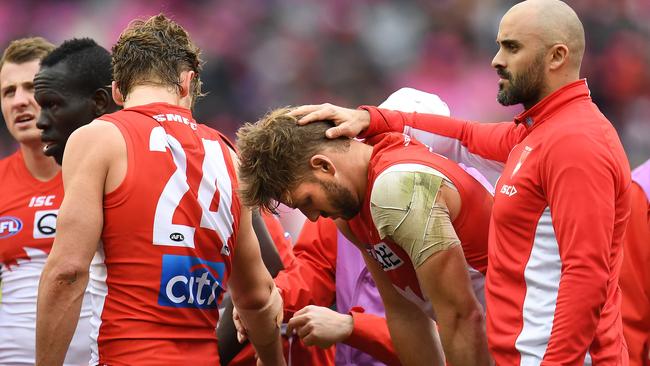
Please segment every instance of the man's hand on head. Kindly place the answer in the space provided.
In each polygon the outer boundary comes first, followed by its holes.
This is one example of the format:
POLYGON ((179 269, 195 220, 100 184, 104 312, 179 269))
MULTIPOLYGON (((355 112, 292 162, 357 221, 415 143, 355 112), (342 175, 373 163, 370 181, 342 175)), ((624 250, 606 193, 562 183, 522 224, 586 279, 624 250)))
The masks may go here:
POLYGON ((317 105, 305 105, 298 107, 288 114, 295 117, 303 116, 298 119, 298 124, 303 125, 311 122, 322 121, 333 121, 336 125, 325 132, 327 137, 333 139, 343 136, 352 138, 356 137, 368 127, 370 123, 370 115, 368 111, 340 107, 328 103, 317 105))

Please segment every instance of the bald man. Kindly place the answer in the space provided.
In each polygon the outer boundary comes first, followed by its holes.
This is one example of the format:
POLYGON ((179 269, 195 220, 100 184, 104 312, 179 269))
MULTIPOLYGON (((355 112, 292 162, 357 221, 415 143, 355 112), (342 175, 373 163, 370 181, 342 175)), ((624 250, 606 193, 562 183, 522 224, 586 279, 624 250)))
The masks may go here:
POLYGON ((367 137, 391 130, 398 131, 426 139, 434 151, 446 150, 449 158, 476 155, 502 166, 502 174, 497 183, 491 222, 486 288, 488 341, 491 353, 498 365, 628 365, 628 357, 621 325, 621 297, 618 281, 622 258, 622 241, 629 215, 630 169, 617 133, 591 100, 586 80, 580 78, 580 67, 584 51, 584 30, 575 12, 566 4, 557 0, 528 0, 514 6, 502 17, 496 41, 499 49, 491 64, 499 76, 497 100, 504 105, 522 104, 526 109, 511 122, 491 124, 477 123, 424 114, 411 114, 363 106, 358 111, 327 105, 298 107, 292 114, 303 115, 301 123, 319 120, 332 120, 339 125, 326 133, 333 138, 342 135, 367 137))

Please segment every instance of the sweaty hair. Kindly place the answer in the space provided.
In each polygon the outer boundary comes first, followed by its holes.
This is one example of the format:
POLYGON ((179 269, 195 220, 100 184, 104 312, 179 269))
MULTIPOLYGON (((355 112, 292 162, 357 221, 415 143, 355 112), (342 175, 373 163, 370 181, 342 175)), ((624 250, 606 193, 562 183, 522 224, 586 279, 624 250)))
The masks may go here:
POLYGON ((36 60, 41 60, 53 50, 55 46, 45 39, 41 37, 32 37, 28 38, 13 40, 5 50, 0 61, 0 69, 7 62, 19 64, 36 60))
POLYGON ((327 139, 324 132, 334 124, 327 122, 316 122, 301 126, 296 124, 297 118, 288 115, 290 108, 281 108, 270 112, 261 119, 255 123, 247 123, 237 131, 237 144, 240 160, 239 170, 240 188, 240 197, 243 203, 248 206, 258 206, 275 213, 280 201, 290 204, 289 192, 303 181, 311 177, 310 159, 314 155, 327 149, 336 149, 347 151, 350 145, 350 138, 327 139))
POLYGON ((111 55, 106 49, 98 45, 93 39, 87 38, 78 39, 74 38, 64 42, 41 61, 41 67, 51 67, 64 62, 70 69, 71 73, 79 81, 78 86, 82 88, 79 92, 86 94, 91 93, 100 88, 109 88, 112 80, 112 76, 111 55))
POLYGON ((191 83, 190 92, 193 102, 201 95, 201 82, 199 76, 202 66, 202 61, 200 57, 200 49, 194 45, 187 32, 180 25, 163 15, 163 13, 145 20, 140 19, 132 21, 122 33, 113 48, 113 77, 121 93, 125 99, 134 86, 144 84, 165 86, 180 90, 180 73, 184 71, 193 71, 197 74, 191 83))

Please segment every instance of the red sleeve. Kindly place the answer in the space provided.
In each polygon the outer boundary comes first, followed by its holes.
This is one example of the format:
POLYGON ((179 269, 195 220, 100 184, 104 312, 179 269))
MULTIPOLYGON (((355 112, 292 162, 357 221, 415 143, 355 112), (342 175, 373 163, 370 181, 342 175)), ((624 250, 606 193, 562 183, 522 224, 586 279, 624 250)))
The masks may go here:
POLYGON ((637 184, 633 182, 631 186, 631 213, 624 240, 624 253, 619 282, 622 294, 622 305, 621 310, 623 321, 623 329, 628 348, 631 365, 644 365, 648 360, 648 345, 650 345, 650 204, 642 188, 637 184))
POLYGON ((292 245, 286 232, 277 218, 271 213, 261 209, 261 215, 269 233, 277 249, 285 269, 288 268, 293 264, 295 257, 292 245))
POLYGON ((614 235, 617 193, 621 174, 610 151, 578 133, 568 133, 553 141, 548 141, 546 157, 541 158, 540 171, 542 185, 550 210, 562 265, 556 305, 552 329, 542 366, 561 365, 582 365, 586 353, 594 339, 602 308, 607 298, 608 284, 614 275, 610 276, 610 262, 614 235))
POLYGON ((354 327, 352 333, 344 343, 350 346, 360 350, 370 355, 374 358, 390 366, 397 365, 401 365, 393 346, 385 318, 375 315, 366 313, 362 307, 353 307, 349 313, 353 318, 354 327))
POLYGON ((409 113, 378 108, 370 106, 361 106, 360 108, 370 112, 370 124, 368 128, 360 137, 368 137, 387 132, 398 132, 403 133, 406 126, 456 140, 466 147, 470 153, 475 154, 487 159, 505 163, 512 148, 525 137, 526 131, 525 126, 516 124, 512 122, 490 123, 479 123, 460 120, 438 115, 416 113, 409 113))
POLYGON ((333 221, 328 219, 319 219, 316 223, 306 220, 294 248, 295 260, 293 265, 285 270, 281 271, 275 279, 275 283, 281 290, 284 302, 285 314, 286 321, 297 311, 310 304, 328 307, 335 301, 335 272, 337 249, 337 229, 333 221))

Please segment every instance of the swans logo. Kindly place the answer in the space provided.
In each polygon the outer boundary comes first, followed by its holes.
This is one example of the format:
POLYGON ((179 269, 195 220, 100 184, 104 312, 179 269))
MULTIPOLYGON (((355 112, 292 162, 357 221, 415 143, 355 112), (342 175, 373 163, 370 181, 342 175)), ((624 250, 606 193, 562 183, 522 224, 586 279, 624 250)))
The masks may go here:
POLYGON ((221 284, 225 269, 224 263, 207 261, 196 257, 173 255, 163 255, 161 282, 158 300, 158 305, 180 308, 216 309, 219 297, 224 290, 221 284))

